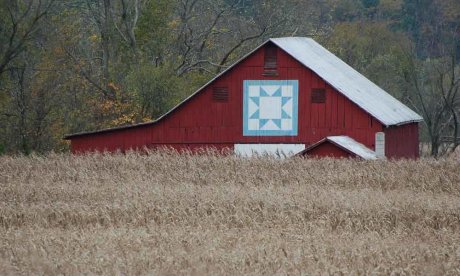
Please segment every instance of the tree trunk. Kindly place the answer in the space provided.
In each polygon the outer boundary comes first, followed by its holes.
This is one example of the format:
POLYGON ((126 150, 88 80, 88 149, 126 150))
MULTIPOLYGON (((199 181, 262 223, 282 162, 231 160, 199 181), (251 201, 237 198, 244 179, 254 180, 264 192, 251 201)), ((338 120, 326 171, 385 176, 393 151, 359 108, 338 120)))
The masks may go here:
POLYGON ((436 157, 434 158, 438 157, 439 153, 439 139, 436 137, 432 137, 431 142, 431 156, 436 157))
MULTIPOLYGON (((103 87, 107 87, 110 79, 109 64, 110 66, 110 44, 111 40, 110 31, 110 0, 104 0, 103 5, 104 3, 104 10, 103 19, 101 23, 101 41, 103 54, 102 55, 102 65, 103 83, 104 83, 103 87)), ((109 88, 107 91, 111 91, 109 88)), ((108 96, 113 96, 112 94, 108 96)))

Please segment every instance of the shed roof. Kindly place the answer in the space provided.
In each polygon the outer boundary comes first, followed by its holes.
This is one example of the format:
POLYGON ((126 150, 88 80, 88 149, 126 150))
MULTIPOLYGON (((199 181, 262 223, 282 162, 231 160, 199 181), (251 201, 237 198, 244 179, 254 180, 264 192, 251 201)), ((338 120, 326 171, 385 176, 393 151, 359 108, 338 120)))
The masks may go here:
POLYGON ((286 37, 282 38, 273 38, 268 40, 247 54, 216 76, 203 86, 169 111, 156 120, 149 122, 106 129, 94 131, 71 134, 64 137, 66 139, 92 134, 105 133, 113 131, 155 124, 168 116, 196 95, 202 91, 217 79, 255 52, 270 42, 275 44, 295 59, 313 71, 333 87, 345 96, 386 126, 406 124, 412 122, 418 122, 423 120, 423 118, 362 75, 312 39, 304 37, 286 37))
POLYGON ((348 136, 328 136, 299 153, 297 155, 303 155, 307 153, 314 148, 328 141, 345 150, 353 154, 366 160, 374 160, 378 159, 377 154, 372 150, 348 136))
POLYGON ((355 103, 382 123, 387 126, 403 124, 410 122, 420 122, 423 118, 392 96, 344 62, 312 39, 303 37, 287 37, 285 38, 275 38, 270 40, 289 54, 294 58, 317 74, 346 97, 355 103))

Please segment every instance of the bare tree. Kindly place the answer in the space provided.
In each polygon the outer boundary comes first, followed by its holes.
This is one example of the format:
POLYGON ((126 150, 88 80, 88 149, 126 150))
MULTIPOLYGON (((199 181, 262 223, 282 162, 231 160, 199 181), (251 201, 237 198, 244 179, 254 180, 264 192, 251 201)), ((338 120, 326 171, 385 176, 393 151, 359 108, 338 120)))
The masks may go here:
POLYGON ((119 10, 111 9, 111 15, 116 29, 125 42, 129 44, 131 48, 135 51, 137 50, 137 42, 136 38, 135 31, 136 26, 139 19, 141 7, 141 1, 137 0, 128 1, 126 0, 121 0, 120 6, 119 10))
POLYGON ((45 1, 39 0, 34 1, 32 0, 0 0, 0 15, 5 15, 8 19, 5 25, 0 28, 0 76, 7 70, 9 65, 25 50, 27 43, 31 38, 39 26, 40 23, 53 6, 54 0, 45 1))
POLYGON ((460 138, 459 128, 460 92, 460 74, 459 69, 455 62, 455 55, 453 54, 447 58, 435 60, 428 60, 424 62, 417 61, 413 52, 407 55, 409 64, 408 69, 405 73, 406 80, 412 88, 406 93, 406 100, 410 102, 415 109, 424 117, 424 122, 431 146, 431 155, 437 157, 442 153, 442 144, 446 142, 447 146, 443 148, 447 150, 450 148, 453 151, 458 147, 460 138))
POLYGON ((451 149, 453 153, 460 144, 460 86, 460 74, 459 69, 455 62, 456 59, 454 53, 450 58, 449 67, 445 69, 445 71, 438 70, 438 85, 441 90, 442 99, 446 107, 450 113, 450 117, 448 123, 451 129, 451 136, 445 136, 443 140, 444 141, 452 144, 451 149))
POLYGON ((177 32, 177 44, 176 51, 180 61, 177 67, 178 76, 193 70, 206 71, 210 73, 221 71, 234 56, 243 48, 253 41, 259 41, 265 39, 281 30, 285 27, 286 19, 285 14, 274 14, 273 10, 268 9, 264 11, 260 9, 250 14, 245 14, 245 7, 242 0, 224 1, 196 0, 180 0, 179 5, 178 19, 180 22, 177 32))

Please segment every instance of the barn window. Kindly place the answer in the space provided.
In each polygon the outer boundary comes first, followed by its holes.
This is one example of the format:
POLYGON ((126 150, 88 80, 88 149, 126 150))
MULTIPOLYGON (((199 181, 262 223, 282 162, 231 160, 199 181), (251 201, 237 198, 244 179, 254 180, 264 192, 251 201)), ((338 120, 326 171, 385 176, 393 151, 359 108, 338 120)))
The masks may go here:
POLYGON ((312 91, 311 98, 311 102, 314 103, 325 103, 326 99, 326 92, 324 88, 313 88, 312 91))
POLYGON ((214 87, 213 90, 213 100, 217 102, 227 102, 228 100, 229 95, 228 94, 228 87, 214 87))
POLYGON ((269 76, 274 76, 278 75, 277 70, 277 48, 276 46, 272 44, 268 44, 264 49, 264 74, 262 75, 269 76))

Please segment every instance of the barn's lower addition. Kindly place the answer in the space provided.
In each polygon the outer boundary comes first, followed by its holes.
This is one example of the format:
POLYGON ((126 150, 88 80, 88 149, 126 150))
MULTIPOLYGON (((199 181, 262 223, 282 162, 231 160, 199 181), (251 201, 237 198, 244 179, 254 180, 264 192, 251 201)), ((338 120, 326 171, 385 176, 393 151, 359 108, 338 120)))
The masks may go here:
MULTIPOLYGON (((386 132, 378 132, 375 136, 374 148, 372 149, 348 136, 328 136, 313 144, 293 143, 289 144, 273 143, 269 144, 257 143, 175 143, 144 143, 140 140, 138 145, 133 145, 123 139, 117 140, 113 139, 113 134, 108 133, 95 136, 84 136, 77 139, 73 139, 71 144, 73 153, 78 154, 90 152, 110 152, 145 151, 159 150, 174 151, 181 153, 204 154, 220 154, 225 155, 232 154, 236 154, 240 156, 249 157, 255 155, 269 155, 283 157, 299 156, 319 158, 322 157, 345 158, 357 158, 369 160, 391 158, 418 158, 418 147, 405 148, 404 139, 399 143, 389 142, 385 140, 386 132), (402 148, 399 152, 406 150, 407 154, 403 156, 391 155, 398 148, 402 148)), ((415 135, 419 135, 417 128, 408 126, 409 132, 415 135)), ((389 137, 395 136, 399 132, 390 133, 389 137)))

